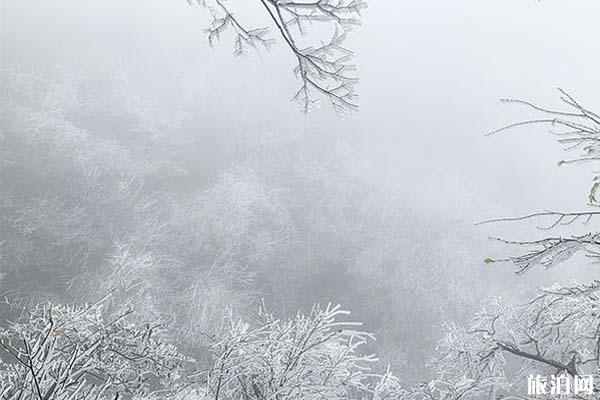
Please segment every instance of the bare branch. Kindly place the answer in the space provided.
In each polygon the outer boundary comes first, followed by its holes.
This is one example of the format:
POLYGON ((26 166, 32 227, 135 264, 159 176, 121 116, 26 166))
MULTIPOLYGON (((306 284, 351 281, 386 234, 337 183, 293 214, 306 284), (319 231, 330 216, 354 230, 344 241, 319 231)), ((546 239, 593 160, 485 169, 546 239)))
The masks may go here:
POLYGON ((566 212, 548 211, 544 212, 534 213, 517 217, 511 217, 497 218, 485 220, 478 223, 475 225, 481 225, 502 222, 511 222, 522 221, 532 219, 539 217, 555 217, 549 226, 542 227, 538 227, 539 229, 546 230, 550 230, 559 225, 570 225, 580 220, 583 224, 587 224, 594 217, 600 215, 600 211, 572 212, 566 212))

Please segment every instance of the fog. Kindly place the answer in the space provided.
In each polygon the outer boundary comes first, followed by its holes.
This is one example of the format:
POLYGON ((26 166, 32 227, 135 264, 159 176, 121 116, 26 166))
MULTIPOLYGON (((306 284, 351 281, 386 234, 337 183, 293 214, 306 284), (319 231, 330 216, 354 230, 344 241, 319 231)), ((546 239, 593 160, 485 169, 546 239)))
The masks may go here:
MULTIPOLYGON (((569 156, 545 126, 527 125, 486 137, 501 126, 538 116, 533 110, 514 104, 502 104, 500 98, 520 98, 551 109, 563 107, 557 87, 566 90, 592 110, 600 110, 599 2, 580 0, 566 2, 525 0, 495 1, 371 1, 346 41, 358 68, 359 109, 347 116, 337 116, 326 100, 306 115, 291 98, 300 84, 293 71, 297 60, 276 33, 271 51, 260 49, 244 57, 233 56, 233 37, 225 32, 211 48, 205 30, 212 18, 206 9, 183 0, 109 1, 3 1, 1 6, 2 128, 7 133, 7 164, 0 164, 0 195, 14 202, 2 212, 27 204, 30 231, 18 233, 3 220, 0 295, 34 302, 91 302, 101 295, 94 291, 116 275, 102 276, 107 260, 115 260, 114 244, 144 249, 165 272, 139 278, 152 294, 132 303, 153 319, 173 313, 172 323, 182 328, 170 334, 176 344, 203 360, 205 343, 194 329, 218 333, 219 319, 229 312, 246 318, 262 302, 279 317, 287 318, 317 302, 340 304, 380 339, 370 347, 407 382, 433 376, 429 362, 446 322, 466 323, 484 299, 492 295, 519 302, 541 286, 597 278, 597 267, 579 255, 548 271, 538 268, 517 277, 512 263, 483 263, 485 257, 500 258, 522 251, 487 239, 493 235, 521 241, 544 236, 531 221, 477 225, 481 221, 550 210, 575 211, 585 208, 594 172, 588 164, 556 165, 569 156), (44 114, 55 102, 63 119, 89 135, 74 144, 55 145, 42 139, 30 148, 12 141, 31 119, 20 114, 22 104, 44 114), (133 171, 144 177, 143 190, 156 201, 144 207, 108 195, 81 199, 78 193, 109 193, 104 187, 133 171), (74 183, 78 164, 67 160, 81 149, 80 163, 90 162, 109 177, 93 184, 74 183), (106 158, 97 146, 103 139, 122 149, 123 155, 106 158), (64 279, 44 278, 43 267, 57 265, 49 274, 77 276, 64 286, 64 279), (66 261, 45 260, 62 251, 74 266, 61 270, 66 261), (81 228, 95 237, 86 244, 71 231, 81 228), (203 281, 198 299, 185 282, 203 281), (191 311, 173 315, 195 301, 202 303, 191 311), (66 225, 55 231, 49 227, 55 219, 66 225), (153 228, 156 236, 143 236, 153 228), (35 282, 47 279, 48 287, 35 282)), ((272 23, 258 2, 232 0, 238 16, 260 27, 272 23)), ((599 219, 591 219, 582 230, 597 230, 599 219)), ((127 289, 116 303, 139 295, 127 289)))

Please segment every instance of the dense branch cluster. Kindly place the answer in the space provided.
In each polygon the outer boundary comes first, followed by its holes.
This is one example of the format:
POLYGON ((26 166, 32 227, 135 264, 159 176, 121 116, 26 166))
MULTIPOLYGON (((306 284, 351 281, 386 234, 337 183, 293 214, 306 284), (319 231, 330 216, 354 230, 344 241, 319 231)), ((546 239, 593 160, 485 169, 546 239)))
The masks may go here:
MULTIPOLYGON (((446 338, 439 343, 439 357, 435 363, 439 376, 432 384, 442 382, 462 386, 469 395, 486 394, 487 399, 502 395, 522 396, 527 391, 527 376, 532 375, 558 375, 565 374, 572 376, 593 375, 598 381, 600 362, 600 282, 596 281, 589 285, 555 286, 541 290, 539 295, 524 304, 516 306, 504 303, 496 299, 490 302, 481 312, 476 315, 470 328, 466 329, 455 325, 448 325, 446 338)), ((450 398, 473 398, 464 395, 450 398)))
POLYGON ((159 399, 170 399, 178 386, 178 379, 185 363, 189 361, 171 345, 163 343, 160 339, 160 328, 156 326, 136 327, 127 322, 127 312, 107 320, 102 314, 102 304, 78 307, 64 306, 39 306, 29 311, 24 321, 10 324, 0 331, 0 398, 8 400, 80 400, 128 398, 143 396, 159 399))
POLYGON ((261 309, 257 323, 251 325, 233 317, 229 320, 227 333, 222 337, 213 337, 211 352, 213 359, 208 369, 199 369, 194 360, 182 356, 173 346, 162 342, 159 327, 147 325, 141 329, 128 322, 128 312, 109 319, 103 316, 102 302, 91 306, 77 307, 48 305, 30 310, 24 322, 12 323, 0 332, 0 395, 6 400, 93 400, 142 399, 231 400, 235 399, 258 400, 273 398, 298 399, 340 399, 400 400, 405 393, 398 380, 389 370, 383 374, 373 373, 372 368, 377 359, 362 349, 372 336, 356 329, 360 324, 338 320, 349 313, 336 306, 314 307, 309 315, 299 314, 291 320, 281 321, 261 309))
MULTIPOLYGON (((328 100, 338 114, 344 114, 357 109, 357 101, 355 67, 352 63, 352 52, 344 44, 348 32, 355 26, 359 25, 361 12, 367 5, 365 0, 256 0, 262 5, 271 25, 293 54, 297 63, 294 71, 301 84, 292 98, 300 103, 304 112, 308 112, 321 96, 328 100)), ((210 11, 213 20, 207 30, 210 45, 214 44, 227 30, 234 33, 234 55, 245 55, 249 49, 270 48, 274 41, 269 27, 249 28, 226 0, 198 0, 196 2, 210 11)))
POLYGON ((371 368, 377 360, 373 355, 365 354, 362 348, 373 336, 356 329, 361 324, 342 321, 338 319, 350 313, 333 306, 323 307, 314 306, 309 315, 300 314, 288 321, 280 321, 262 309, 258 316, 259 322, 253 326, 238 320, 231 322, 227 336, 217 339, 212 348, 214 361, 210 370, 200 373, 207 380, 205 398, 217 400, 242 399, 254 400, 279 398, 304 400, 329 399, 399 399, 401 394, 399 382, 392 374, 376 375, 371 368))

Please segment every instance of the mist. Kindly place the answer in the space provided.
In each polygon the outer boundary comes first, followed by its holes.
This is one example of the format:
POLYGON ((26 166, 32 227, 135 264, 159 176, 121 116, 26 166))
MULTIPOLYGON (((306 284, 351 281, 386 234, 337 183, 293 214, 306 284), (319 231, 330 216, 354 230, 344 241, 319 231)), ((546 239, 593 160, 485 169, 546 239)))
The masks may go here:
MULTIPOLYGON (((164 325, 163 340, 208 366, 216 350, 211 341, 227 337, 227 321, 238 319, 259 324, 266 311, 280 321, 311 313, 313 305, 339 304, 378 339, 365 347, 377 355, 376 370, 392 369, 403 387, 435 379, 440 370, 437 360, 450 326, 467 324, 490 298, 519 304, 542 287, 592 281, 599 276, 586 247, 574 249, 560 266, 545 269, 543 263, 517 275, 511 257, 524 251, 490 238, 524 241, 549 236, 530 220, 479 224, 485 220, 550 211, 573 212, 593 206, 594 169, 587 163, 560 164, 570 156, 545 126, 524 125, 493 135, 485 135, 511 123, 538 117, 535 110, 499 99, 522 99, 553 110, 562 108, 559 87, 583 102, 589 110, 600 110, 597 39, 600 3, 589 1, 372 1, 361 13, 361 25, 350 30, 344 45, 353 51, 359 82, 358 111, 340 116, 324 97, 308 114, 292 98, 301 81, 293 72, 297 61, 258 2, 228 1, 248 24, 269 26, 276 43, 236 58, 232 32, 225 31, 211 47, 205 30, 211 23, 210 9, 183 1, 2 1, 1 40, 2 93, 0 130, 0 296, 6 298, 6 309, 0 309, 2 323, 18 319, 38 304, 91 304, 111 293, 102 311, 107 317, 133 309, 132 324, 164 325)), ((584 225, 557 225, 560 238, 598 231, 598 220, 592 213, 584 225)))

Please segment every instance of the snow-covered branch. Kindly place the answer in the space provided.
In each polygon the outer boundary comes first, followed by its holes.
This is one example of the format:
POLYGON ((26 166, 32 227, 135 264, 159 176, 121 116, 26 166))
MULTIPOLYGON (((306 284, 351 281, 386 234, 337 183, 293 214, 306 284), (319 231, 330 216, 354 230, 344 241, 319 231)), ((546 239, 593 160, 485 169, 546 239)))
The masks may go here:
POLYGON ((212 46, 226 32, 232 32, 234 36, 234 55, 244 55, 251 49, 270 49, 274 42, 271 31, 281 38, 294 56, 297 63, 294 71, 301 84, 292 99, 300 103, 304 112, 309 112, 320 96, 328 100, 338 114, 344 114, 358 109, 356 87, 358 81, 352 61, 353 52, 344 46, 349 31, 360 23, 361 11, 367 7, 366 0, 316 0, 310 1, 260 0, 255 3, 264 10, 273 29, 266 26, 249 28, 233 9, 232 5, 224 0, 197 0, 196 3, 207 9, 213 18, 206 31, 212 46), (322 29, 317 25, 323 25, 327 28, 322 29))
POLYGON ((11 323, 0 332, 0 398, 8 400, 26 399, 35 400, 68 400, 115 399, 125 397, 153 395, 157 399, 169 399, 178 387, 178 379, 183 366, 188 360, 177 352, 176 348, 159 340, 160 327, 148 325, 143 328, 137 328, 126 321, 129 311, 106 320, 102 315, 102 303, 78 307, 50 305, 39 306, 30 311, 24 321, 11 323))

